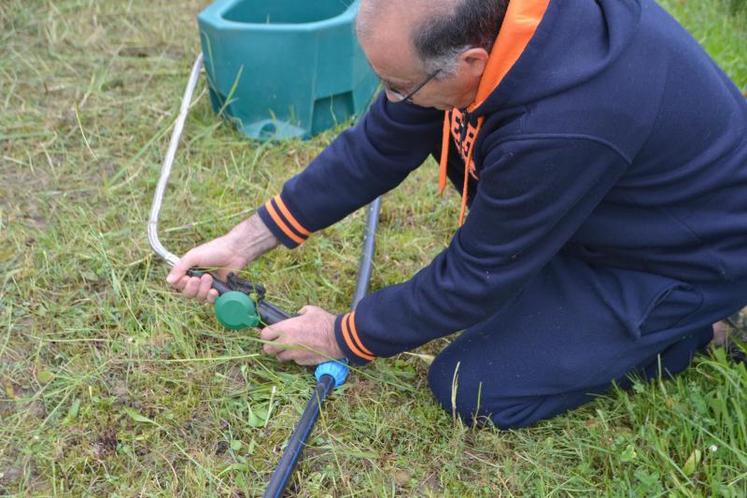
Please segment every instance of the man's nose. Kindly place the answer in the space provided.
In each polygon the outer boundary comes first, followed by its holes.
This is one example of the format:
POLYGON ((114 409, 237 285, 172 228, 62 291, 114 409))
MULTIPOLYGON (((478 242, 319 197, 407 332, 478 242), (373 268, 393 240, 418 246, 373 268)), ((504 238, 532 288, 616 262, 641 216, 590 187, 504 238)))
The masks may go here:
POLYGON ((399 95, 386 88, 384 88, 384 89, 387 99, 391 102, 395 103, 400 101, 403 99, 399 95))

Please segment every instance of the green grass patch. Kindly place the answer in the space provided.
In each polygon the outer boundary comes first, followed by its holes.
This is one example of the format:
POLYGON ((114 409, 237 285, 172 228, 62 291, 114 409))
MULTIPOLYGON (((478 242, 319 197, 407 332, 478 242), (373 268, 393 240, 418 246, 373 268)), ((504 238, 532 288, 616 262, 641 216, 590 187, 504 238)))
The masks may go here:
MULTIPOLYGON (((218 327, 209 308, 188 302, 170 292, 164 280, 167 269, 149 250, 145 229, 160 163, 193 57, 199 49, 195 18, 204 1, 3 0, 0 4, 0 247, 0 495, 43 496, 252 496, 260 494, 310 393, 310 371, 262 356, 256 332, 229 332, 218 327)), ((427 364, 408 354, 354 372, 349 383, 326 406, 291 487, 296 496, 744 496, 747 492, 747 371, 717 351, 671 382, 636 383, 630 392, 614 392, 577 411, 522 431, 477 430, 455 422, 432 401, 426 385, 427 364)), ((263 146, 247 141, 212 114, 202 81, 167 192, 160 237, 177 254, 227 230, 280 188, 284 180, 304 167, 340 130, 310 140, 263 146)), ((359 212, 294 251, 279 250, 252 265, 244 276, 265 283, 275 303, 292 310, 310 302, 338 312, 346 309, 353 291, 364 218, 359 212)), ((395 284, 418 270, 449 242, 460 205, 456 196, 436 196, 436 165, 429 162, 384 201, 372 287, 395 284)), ((747 48, 744 1, 669 0, 665 3, 743 89, 747 84, 747 48)), ((418 352, 433 354, 448 342, 443 338, 418 352)))

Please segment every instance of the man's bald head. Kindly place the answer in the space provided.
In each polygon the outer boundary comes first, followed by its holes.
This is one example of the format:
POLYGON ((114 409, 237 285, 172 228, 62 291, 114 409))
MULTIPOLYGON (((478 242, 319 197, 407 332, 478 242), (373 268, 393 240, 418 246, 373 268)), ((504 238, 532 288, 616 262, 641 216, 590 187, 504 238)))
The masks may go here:
POLYGON ((490 50, 499 30, 509 0, 362 0, 358 16, 357 27, 360 43, 372 67, 381 79, 388 98, 394 102, 406 99, 420 106, 447 109, 466 106, 473 102, 488 60, 490 50))
POLYGON ((380 24, 397 19, 402 19, 412 23, 419 23, 426 19, 435 15, 445 15, 453 13, 455 6, 464 0, 410 0, 406 1, 398 0, 362 0, 356 21, 356 26, 359 37, 368 37, 373 36, 378 32, 377 28, 380 24))

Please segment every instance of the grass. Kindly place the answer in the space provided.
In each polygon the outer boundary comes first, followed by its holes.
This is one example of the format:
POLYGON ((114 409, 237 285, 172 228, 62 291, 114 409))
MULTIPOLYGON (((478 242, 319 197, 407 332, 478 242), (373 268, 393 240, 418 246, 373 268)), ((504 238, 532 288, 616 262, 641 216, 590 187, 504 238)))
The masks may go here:
MULTIPOLYGON (((176 297, 163 282, 167 270, 150 252, 144 230, 161 159, 198 41, 194 18, 204 1, 5 0, 0 5, 0 150, 0 408, 0 495, 43 496, 255 496, 262 490, 309 395, 311 375, 300 367, 278 364, 262 355, 255 333, 222 331, 208 309, 176 297)), ((716 351, 672 382, 636 383, 630 392, 616 391, 575 412, 521 431, 476 430, 455 422, 432 402, 425 383, 427 367, 419 358, 405 354, 358 371, 326 407, 291 486, 296 496, 549 496, 582 495, 639 496, 744 496, 747 492, 747 369, 716 351)), ((162 240, 176 253, 224 232, 272 194, 335 136, 333 131, 307 142, 294 141, 271 146, 249 143, 213 115, 203 92, 190 116, 162 216, 162 240)), ((251 267, 246 276, 266 284, 275 302, 291 310, 310 302, 339 312, 346 308, 353 289, 364 216, 359 213, 311 239, 300 251, 277 251, 251 267)), ((424 167, 384 201, 373 286, 381 288, 415 272, 450 239, 458 206, 457 196, 437 197, 435 167, 424 167)), ((747 43, 743 2, 667 0, 666 6, 687 26, 742 88, 747 85, 747 43)), ((447 342, 442 339, 420 351, 433 354, 447 342)))

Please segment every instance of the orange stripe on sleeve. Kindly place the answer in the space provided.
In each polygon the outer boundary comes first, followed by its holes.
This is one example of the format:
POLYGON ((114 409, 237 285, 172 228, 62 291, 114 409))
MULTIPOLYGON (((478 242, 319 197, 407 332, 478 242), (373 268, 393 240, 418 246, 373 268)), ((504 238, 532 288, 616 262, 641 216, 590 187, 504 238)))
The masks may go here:
POLYGON ((275 196, 275 200, 281 211, 286 218, 296 230, 304 236, 310 236, 310 231, 303 227, 291 213, 280 196, 280 195, 275 196))
POLYGON ((282 231, 292 240, 301 245, 305 240, 294 233, 285 223, 280 217, 274 207, 270 201, 264 203, 267 210, 273 220, 282 231))
POLYGON ((365 347, 359 337, 355 323, 355 311, 350 314, 350 325, 353 339, 362 351, 371 356, 376 356, 372 352, 365 347))
POLYGON ((350 312, 343 317, 341 324, 343 338, 348 346, 354 354, 368 361, 372 361, 375 357, 373 355, 362 352, 351 339, 348 321, 351 317, 350 312))

